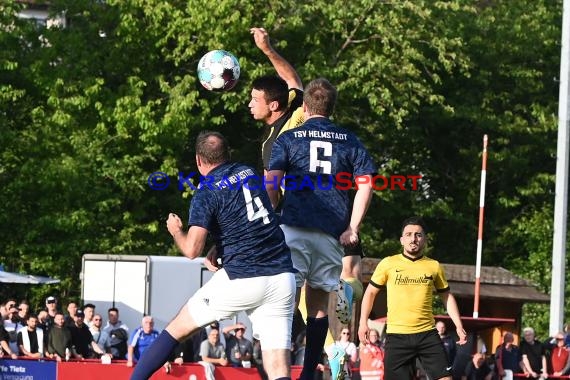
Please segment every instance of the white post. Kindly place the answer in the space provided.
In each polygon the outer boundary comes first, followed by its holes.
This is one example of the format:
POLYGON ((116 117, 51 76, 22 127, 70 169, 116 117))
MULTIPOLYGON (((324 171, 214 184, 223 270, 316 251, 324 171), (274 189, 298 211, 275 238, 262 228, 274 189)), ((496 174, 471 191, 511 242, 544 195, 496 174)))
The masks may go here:
POLYGON ((565 267, 567 226, 568 180, 568 170, 569 162, 568 157, 569 137, 568 133, 569 125, 569 105, 568 101, 569 93, 570 23, 570 0, 563 0, 563 10, 561 48, 560 79, 559 97, 557 151, 554 219, 553 232, 552 271, 551 291, 550 320, 549 332, 551 337, 562 329, 564 312, 565 267))

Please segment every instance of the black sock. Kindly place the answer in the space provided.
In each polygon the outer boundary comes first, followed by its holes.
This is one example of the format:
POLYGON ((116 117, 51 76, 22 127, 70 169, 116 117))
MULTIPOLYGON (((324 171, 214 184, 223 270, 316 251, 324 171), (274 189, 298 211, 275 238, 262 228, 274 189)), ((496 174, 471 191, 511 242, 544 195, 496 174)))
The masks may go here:
POLYGON ((144 352, 140 359, 137 363, 129 380, 148 380, 152 375, 155 372, 161 367, 162 367, 169 357, 174 348, 178 345, 178 341, 171 336, 166 330, 163 330, 156 340, 144 352))
POLYGON ((321 318, 307 317, 306 338, 306 344, 303 369, 300 378, 302 380, 313 380, 316 368, 321 358, 329 326, 328 321, 328 316, 326 316, 321 318))

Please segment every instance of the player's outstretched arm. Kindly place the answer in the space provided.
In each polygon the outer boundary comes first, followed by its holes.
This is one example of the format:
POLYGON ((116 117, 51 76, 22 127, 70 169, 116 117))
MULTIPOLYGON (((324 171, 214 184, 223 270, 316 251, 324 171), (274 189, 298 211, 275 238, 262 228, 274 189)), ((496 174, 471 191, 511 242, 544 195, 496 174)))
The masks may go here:
POLYGON ((184 232, 180 218, 175 214, 170 213, 167 222, 167 226, 168 230, 173 237, 177 246, 186 257, 193 259, 201 255, 206 243, 208 232, 205 228, 197 226, 191 226, 186 234, 184 232))
POLYGON ((456 301, 453 295, 449 291, 441 294, 442 299, 448 314, 454 323, 459 340, 457 343, 461 345, 467 343, 467 335, 463 327, 458 306, 456 301))
POLYGON ((299 76, 293 66, 279 54, 275 50, 270 43, 269 36, 267 32, 264 28, 254 27, 250 29, 250 33, 253 35, 256 46, 267 56, 279 76, 287 83, 289 88, 303 89, 302 82, 299 76))

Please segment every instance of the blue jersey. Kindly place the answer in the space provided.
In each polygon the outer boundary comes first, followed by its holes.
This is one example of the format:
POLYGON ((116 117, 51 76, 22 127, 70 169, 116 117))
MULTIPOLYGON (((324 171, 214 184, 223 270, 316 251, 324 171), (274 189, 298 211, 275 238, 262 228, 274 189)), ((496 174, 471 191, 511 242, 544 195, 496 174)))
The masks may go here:
POLYGON ((143 328, 139 326, 131 335, 129 341, 129 345, 134 347, 133 357, 137 362, 140 358, 145 350, 158 338, 159 332, 153 329, 148 334, 144 332, 143 328))
POLYGON ((281 220, 282 224, 304 228, 316 228, 337 238, 345 231, 349 223, 351 214, 349 190, 337 183, 340 175, 345 180, 350 176, 353 180, 356 176, 376 174, 375 164, 365 148, 352 132, 336 126, 327 118, 317 117, 308 120, 300 127, 286 132, 279 136, 273 146, 269 169, 285 171, 284 184, 285 190, 281 220))
POLYGON ((262 179, 250 166, 234 163, 224 163, 214 169, 203 178, 191 202, 189 214, 189 225, 204 227, 214 237, 218 251, 218 257, 222 259, 222 264, 230 279, 269 276, 287 272, 294 272, 290 251, 285 242, 284 236, 272 207, 262 179))

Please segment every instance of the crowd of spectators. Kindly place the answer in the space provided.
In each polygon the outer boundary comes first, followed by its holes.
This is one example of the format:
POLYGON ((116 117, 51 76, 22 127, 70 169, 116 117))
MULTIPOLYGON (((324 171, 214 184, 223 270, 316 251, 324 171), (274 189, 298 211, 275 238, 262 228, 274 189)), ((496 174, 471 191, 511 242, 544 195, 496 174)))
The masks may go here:
POLYGON ((101 314, 95 313, 96 306, 92 304, 85 304, 81 309, 77 302, 69 301, 66 306, 66 313, 62 312, 57 297, 50 296, 45 299, 45 305, 35 312, 31 310, 29 302, 25 300, 18 302, 14 299, 3 300, 0 304, 0 314, 2 321, 0 325, 0 357, 7 356, 14 359, 19 357, 34 359, 46 358, 58 361, 76 359, 126 359, 129 328, 118 320, 119 312, 116 308, 108 308, 106 325, 103 325, 103 318, 101 314))

